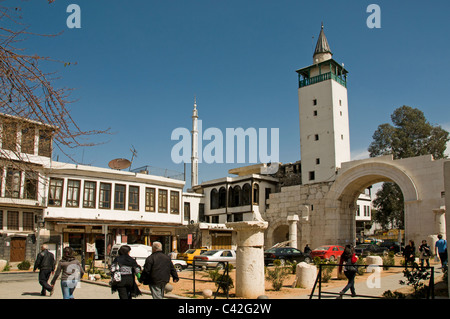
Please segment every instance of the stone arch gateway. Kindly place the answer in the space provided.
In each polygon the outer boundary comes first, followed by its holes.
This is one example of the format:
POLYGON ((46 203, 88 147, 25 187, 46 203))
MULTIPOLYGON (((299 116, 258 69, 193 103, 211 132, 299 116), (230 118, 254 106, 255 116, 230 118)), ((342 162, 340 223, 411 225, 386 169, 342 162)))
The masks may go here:
POLYGON ((395 160, 394 161, 391 155, 344 163, 326 197, 325 204, 325 215, 334 215, 340 221, 334 239, 342 243, 354 238, 354 210, 353 204, 358 195, 367 187, 375 183, 388 181, 396 183, 403 193, 405 205, 405 231, 406 241, 411 239, 418 243, 424 239, 437 236, 438 233, 445 233, 445 226, 443 213, 445 212, 444 183, 443 164, 446 160, 433 160, 431 155, 395 160))
POLYGON ((336 175, 334 181, 313 184, 282 187, 281 193, 271 194, 269 200, 270 208, 264 217, 269 223, 269 231, 266 235, 269 241, 266 245, 271 246, 272 230, 281 224, 287 224, 288 216, 299 215, 298 247, 302 247, 308 242, 312 247, 325 244, 342 244, 353 243, 355 239, 355 203, 358 196, 365 188, 376 183, 389 181, 397 183, 402 191, 405 203, 405 231, 406 241, 411 239, 418 243, 425 238, 432 244, 439 233, 445 234, 445 212, 444 167, 445 159, 435 160, 430 155, 395 160, 390 156, 384 156, 353 161, 343 163, 336 175))

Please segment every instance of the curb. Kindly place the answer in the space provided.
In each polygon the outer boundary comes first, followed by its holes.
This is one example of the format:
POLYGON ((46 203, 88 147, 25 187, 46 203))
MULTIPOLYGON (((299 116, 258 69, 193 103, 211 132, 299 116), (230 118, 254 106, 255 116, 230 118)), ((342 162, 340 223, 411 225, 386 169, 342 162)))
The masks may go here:
MULTIPOLYGON (((81 279, 81 282, 96 285, 103 286, 107 288, 110 288, 110 285, 107 283, 100 281, 93 281, 86 279, 81 279)), ((179 296, 171 293, 168 293, 164 295, 165 299, 191 299, 191 298, 179 296)), ((142 290, 141 293, 147 295, 152 295, 150 291, 142 290)))

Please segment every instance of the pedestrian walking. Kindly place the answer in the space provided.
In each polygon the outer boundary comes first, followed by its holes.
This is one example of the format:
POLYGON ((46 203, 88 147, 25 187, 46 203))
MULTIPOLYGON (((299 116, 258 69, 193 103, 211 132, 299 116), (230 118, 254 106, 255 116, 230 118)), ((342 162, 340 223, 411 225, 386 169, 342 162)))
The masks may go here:
POLYGON ((55 258, 53 253, 49 252, 47 243, 41 246, 41 252, 38 254, 34 264, 33 272, 36 272, 37 269, 39 269, 39 283, 42 287, 41 296, 45 296, 47 291, 49 291, 51 296, 53 294, 53 290, 52 286, 48 282, 50 275, 54 272, 55 264, 55 258))
POLYGON ((435 252, 437 256, 438 254, 441 262, 441 266, 444 267, 447 265, 447 257, 448 259, 447 250, 447 241, 442 238, 443 237, 440 233, 438 236, 438 240, 435 244, 435 252))
POLYGON ((344 273, 348 280, 347 285, 339 292, 340 296, 336 299, 342 299, 342 296, 350 289, 352 298, 356 296, 355 286, 355 278, 357 271, 357 266, 355 266, 357 259, 354 249, 351 245, 346 245, 343 253, 340 258, 339 269, 338 267, 339 274, 342 274, 342 270, 344 270, 344 273))
POLYGON ((405 270, 407 267, 409 262, 410 263, 414 266, 416 249, 415 246, 414 242, 413 240, 409 240, 409 243, 405 248, 403 252, 403 255, 405 259, 405 270))
POLYGON ((178 282, 179 278, 176 270, 169 256, 165 255, 162 251, 162 244, 159 242, 153 242, 152 247, 152 254, 146 259, 142 276, 143 278, 142 280, 144 284, 148 284, 152 295, 153 299, 164 299, 164 292, 166 284, 170 281, 170 276, 172 276, 174 282, 178 282))
POLYGON ((422 243, 420 247, 419 248, 420 255, 419 256, 421 267, 425 266, 424 265, 424 261, 426 261, 427 265, 427 267, 430 267, 430 262, 429 260, 431 256, 431 249, 426 240, 422 240, 422 243))
POLYGON ((306 244, 305 248, 304 246, 304 254, 310 254, 312 251, 310 247, 309 248, 309 244, 306 244))
POLYGON ((111 270, 112 276, 111 285, 112 293, 117 291, 120 299, 131 299, 138 296, 142 294, 137 285, 135 280, 136 276, 139 279, 141 272, 141 267, 137 264, 136 260, 129 256, 130 250, 131 252, 131 247, 127 245, 124 245, 119 248, 118 253, 120 255, 115 258, 111 266, 111 270))
POLYGON ((58 262, 58 266, 51 282, 52 289, 54 287, 55 283, 61 273, 61 287, 63 299, 74 299, 73 294, 80 280, 84 274, 83 268, 80 263, 73 255, 73 249, 70 247, 65 247, 63 250, 63 255, 62 259, 58 262))

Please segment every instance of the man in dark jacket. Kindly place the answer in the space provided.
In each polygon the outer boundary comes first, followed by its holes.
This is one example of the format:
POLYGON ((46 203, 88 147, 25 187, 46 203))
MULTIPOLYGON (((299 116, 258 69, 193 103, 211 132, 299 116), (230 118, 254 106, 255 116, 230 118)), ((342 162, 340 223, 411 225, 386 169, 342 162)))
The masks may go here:
POLYGON ((48 282, 50 275, 54 272, 55 266, 55 259, 53 253, 49 252, 46 244, 41 245, 41 251, 38 255, 34 264, 33 273, 39 268, 39 283, 42 287, 41 296, 45 296, 47 291, 49 291, 51 296, 53 292, 53 288, 48 282))
POLYGON ((177 272, 169 256, 165 255, 162 251, 162 244, 159 242, 153 242, 152 247, 152 253, 146 260, 144 266, 143 275, 145 278, 143 284, 149 284, 153 299, 163 299, 164 295, 165 286, 170 280, 170 276, 172 276, 174 282, 178 282, 179 278, 178 277, 177 272))

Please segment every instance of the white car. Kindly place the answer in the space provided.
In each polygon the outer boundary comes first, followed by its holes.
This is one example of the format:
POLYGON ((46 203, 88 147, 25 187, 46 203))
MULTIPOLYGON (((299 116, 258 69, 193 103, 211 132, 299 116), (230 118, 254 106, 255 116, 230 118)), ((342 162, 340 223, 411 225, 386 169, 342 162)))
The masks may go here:
POLYGON ((227 263, 236 266, 236 253, 234 250, 221 249, 217 250, 210 250, 205 252, 198 256, 194 256, 195 266, 210 268, 216 268, 221 269, 225 268, 227 263))
MULTIPOLYGON (((152 247, 150 246, 139 244, 128 244, 128 245, 131 249, 130 254, 129 252, 130 257, 134 258, 138 264, 140 266, 143 268, 146 258, 151 255, 152 251, 152 247)), ((111 261, 115 261, 114 260, 118 255, 118 251, 121 246, 126 245, 124 244, 116 244, 112 247, 111 252, 111 261)))
POLYGON ((185 262, 187 261, 176 259, 172 259, 172 262, 176 270, 179 272, 187 268, 188 266, 189 265, 185 262))
MULTIPOLYGON (((141 268, 143 268, 145 263, 146 258, 151 255, 152 251, 152 247, 146 245, 138 244, 127 244, 130 246, 131 250, 129 255, 136 260, 136 261, 141 268)), ((188 267, 187 263, 183 260, 176 259, 171 261, 178 272, 188 267)), ((111 260, 113 261, 118 255, 118 251, 120 247, 125 244, 115 244, 111 251, 111 260)))

